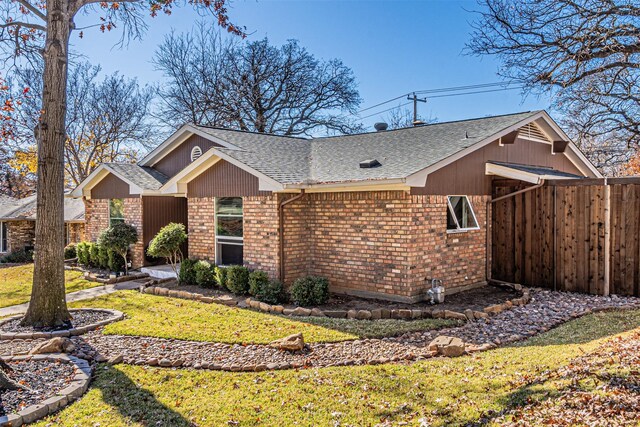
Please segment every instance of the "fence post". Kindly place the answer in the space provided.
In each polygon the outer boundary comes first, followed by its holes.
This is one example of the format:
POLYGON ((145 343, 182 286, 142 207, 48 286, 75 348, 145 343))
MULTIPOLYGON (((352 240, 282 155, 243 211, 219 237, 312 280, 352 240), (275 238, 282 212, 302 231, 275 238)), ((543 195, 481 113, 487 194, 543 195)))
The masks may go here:
POLYGON ((605 256, 604 263, 604 284, 603 295, 607 297, 610 293, 611 260, 611 193, 607 178, 604 178, 605 194, 605 231, 604 240, 605 238, 604 247, 605 256))

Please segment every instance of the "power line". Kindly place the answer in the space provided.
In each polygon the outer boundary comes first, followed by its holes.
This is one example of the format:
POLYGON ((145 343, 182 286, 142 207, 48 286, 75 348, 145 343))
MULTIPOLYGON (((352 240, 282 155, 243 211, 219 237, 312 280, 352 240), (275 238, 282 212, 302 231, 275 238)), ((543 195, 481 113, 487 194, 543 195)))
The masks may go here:
MULTIPOLYGON (((479 91, 474 91, 458 93, 445 94, 430 96, 427 97, 427 99, 434 98, 438 98, 456 96, 477 94, 495 92, 510 90, 521 89, 525 86, 518 86, 516 87, 508 87, 496 89, 490 89, 479 91)), ((385 113, 386 112, 411 104, 414 101, 410 101, 396 106, 391 107, 381 111, 361 117, 359 117, 361 120, 385 113)), ((395 100, 399 99, 400 97, 393 99, 395 100)), ((382 105, 386 104, 387 102, 380 104, 382 105)), ((415 92, 418 93, 418 91, 415 92)))
POLYGON ((500 82, 488 83, 472 85, 458 86, 442 88, 428 89, 412 92, 406 93, 388 100, 384 101, 358 111, 353 115, 358 115, 364 112, 386 104, 411 95, 413 93, 419 94, 433 93, 450 92, 464 90, 475 89, 499 86, 504 86, 505 88, 513 84, 518 83, 514 81, 509 81, 507 82, 500 82))

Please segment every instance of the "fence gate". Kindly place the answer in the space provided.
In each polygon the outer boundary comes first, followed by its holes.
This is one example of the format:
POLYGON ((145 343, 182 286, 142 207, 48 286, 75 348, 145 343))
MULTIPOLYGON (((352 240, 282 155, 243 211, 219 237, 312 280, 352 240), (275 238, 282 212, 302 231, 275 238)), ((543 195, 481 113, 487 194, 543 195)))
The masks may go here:
MULTIPOLYGON (((547 181, 544 185, 492 203, 491 274, 493 279, 565 291, 573 291, 604 295, 615 294, 640 296, 640 178, 611 178, 603 179, 561 180, 547 181)), ((495 180, 493 191, 493 199, 531 187, 519 181, 495 180)))

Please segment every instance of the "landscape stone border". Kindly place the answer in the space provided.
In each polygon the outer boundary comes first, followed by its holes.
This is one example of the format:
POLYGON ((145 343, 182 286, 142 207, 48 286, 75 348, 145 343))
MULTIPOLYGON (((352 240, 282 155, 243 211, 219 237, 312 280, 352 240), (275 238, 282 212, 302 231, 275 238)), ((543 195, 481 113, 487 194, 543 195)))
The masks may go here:
POLYGON ((82 335, 86 333, 97 329, 108 324, 124 319, 124 313, 117 310, 98 308, 78 308, 69 311, 72 313, 78 311, 97 311, 111 313, 113 317, 98 322, 80 327, 57 331, 47 332, 6 332, 2 330, 2 326, 9 322, 24 316, 24 314, 14 316, 4 319, 0 324, 0 340, 16 340, 21 339, 25 340, 36 339, 47 339, 59 337, 66 337, 82 335))
MULTIPOLYGON (((402 320, 413 320, 425 318, 440 318, 464 321, 472 321, 486 318, 491 315, 496 315, 515 306, 521 306, 527 304, 531 298, 529 289, 524 289, 519 285, 508 286, 521 294, 516 298, 510 299, 502 303, 489 306, 480 311, 468 309, 462 312, 438 309, 436 304, 434 308, 420 309, 361 309, 339 310, 322 310, 318 308, 311 308, 297 307, 293 309, 286 308, 281 305, 271 305, 249 297, 244 300, 246 307, 266 313, 277 314, 294 317, 319 317, 342 318, 364 320, 395 319, 402 320)), ((238 307, 239 301, 229 296, 209 297, 202 294, 170 289, 158 286, 150 286, 143 289, 144 293, 160 296, 192 300, 208 303, 215 303, 238 307)))
POLYGON ((28 407, 18 412, 0 416, 0 427, 18 427, 28 423, 32 423, 56 412, 83 396, 89 386, 91 379, 91 367, 88 361, 76 357, 64 354, 43 354, 39 355, 31 355, 9 356, 0 358, 5 362, 34 361, 58 361, 62 363, 71 364, 75 365, 75 373, 73 379, 69 385, 54 396, 39 403, 28 407))

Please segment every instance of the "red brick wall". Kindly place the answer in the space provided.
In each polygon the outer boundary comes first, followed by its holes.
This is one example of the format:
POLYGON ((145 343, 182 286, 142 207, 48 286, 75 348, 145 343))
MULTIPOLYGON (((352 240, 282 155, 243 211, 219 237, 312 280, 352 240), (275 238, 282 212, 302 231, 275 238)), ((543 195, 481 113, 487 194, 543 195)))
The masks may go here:
POLYGON ((28 246, 34 246, 35 234, 35 221, 18 220, 20 221, 11 221, 7 222, 8 251, 12 252, 21 250, 28 246))
MULTIPOLYGON (((421 298, 429 287, 431 278, 441 279, 449 291, 485 281, 486 196, 474 196, 470 199, 480 225, 480 230, 460 233, 446 233, 447 208, 445 196, 414 196, 402 191, 374 192, 311 193, 298 200, 286 205, 284 213, 286 283, 290 284, 298 277, 313 275, 328 277, 332 291, 405 300, 415 300, 421 298)), ((244 260, 249 268, 266 271, 273 277, 278 277, 279 265, 278 240, 278 204, 293 195, 244 197, 244 260)), ((193 257, 215 260, 214 201, 210 198, 189 198, 189 250, 193 257)))
POLYGON ((69 243, 78 243, 83 241, 86 239, 85 234, 85 223, 66 223, 69 230, 69 243))
POLYGON ((204 259, 214 261, 215 255, 214 202, 214 198, 210 197, 204 198, 194 198, 190 197, 188 200, 188 249, 190 258, 204 259))
MULTIPOLYGON (((96 241, 102 232, 109 227, 109 199, 91 199, 85 201, 85 211, 86 227, 85 236, 88 241, 96 241)), ((138 268, 144 265, 144 252, 142 219, 143 215, 142 198, 126 198, 124 201, 124 208, 125 222, 136 227, 138 234, 138 242, 130 249, 132 264, 133 268, 138 268)))

